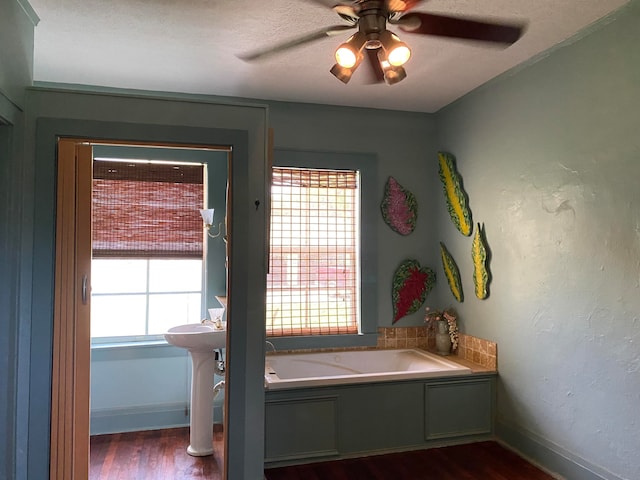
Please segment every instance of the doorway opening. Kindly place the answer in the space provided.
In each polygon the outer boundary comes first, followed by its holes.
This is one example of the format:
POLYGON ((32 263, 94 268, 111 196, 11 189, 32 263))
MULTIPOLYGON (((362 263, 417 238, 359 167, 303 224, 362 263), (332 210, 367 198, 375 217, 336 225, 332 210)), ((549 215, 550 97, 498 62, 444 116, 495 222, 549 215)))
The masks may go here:
MULTIPOLYGON (((173 260, 170 271, 166 270, 165 253, 151 257, 143 252, 155 249, 148 243, 134 255, 129 251, 111 251, 110 274, 96 279, 102 286, 93 291, 92 271, 104 271, 105 258, 97 269, 96 247, 92 239, 92 225, 97 224, 94 194, 96 183, 94 162, 119 162, 123 165, 162 165, 170 170, 179 165, 200 165, 203 172, 201 208, 215 208, 229 216, 230 150, 224 147, 204 145, 181 145, 77 139, 60 139, 58 147, 58 172, 57 225, 52 413, 51 464, 51 478, 88 478, 89 435, 185 426, 189 418, 190 363, 185 351, 167 345, 161 333, 171 321, 170 314, 150 328, 149 312, 154 309, 163 313, 169 309, 157 307, 158 303, 174 304, 176 299, 188 300, 182 304, 192 313, 188 319, 176 318, 175 325, 205 319, 207 310, 219 306, 216 296, 227 297, 226 243, 207 237, 200 218, 201 252, 199 279, 187 278, 190 274, 173 260), (135 270, 143 262, 145 292, 138 291, 139 285, 126 291, 136 274, 123 267, 122 260, 135 270), (144 318, 140 320, 131 305, 131 299, 146 304, 144 318), (196 300, 192 291, 184 292, 184 284, 200 285, 196 300), (101 300, 94 310, 92 303, 100 296, 101 300), (118 307, 110 313, 103 313, 114 305, 118 307), (112 323, 119 323, 121 330, 117 330, 112 323), (138 327, 145 324, 143 333, 138 327), (147 288, 153 283, 155 290, 147 288)), ((174 227, 154 213, 153 201, 143 201, 152 213, 134 221, 132 231, 148 229, 156 220, 168 229, 164 239, 174 227)), ((216 405, 214 421, 221 425, 226 440, 225 398, 216 405)), ((111 230, 118 230, 126 221, 120 215, 137 208, 129 207, 110 211, 122 221, 111 225, 111 230)), ((167 217, 194 215, 200 219, 199 211, 173 211, 167 217)), ((155 208, 162 208, 161 197, 155 208)))

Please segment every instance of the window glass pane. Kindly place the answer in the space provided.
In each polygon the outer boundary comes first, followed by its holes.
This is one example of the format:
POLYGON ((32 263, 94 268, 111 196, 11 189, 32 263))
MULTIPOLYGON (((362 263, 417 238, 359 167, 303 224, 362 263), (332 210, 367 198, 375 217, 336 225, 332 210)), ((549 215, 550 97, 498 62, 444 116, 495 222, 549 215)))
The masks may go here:
POLYGON ((147 261, 142 259, 93 259, 91 265, 92 270, 91 277, 91 284, 92 293, 135 293, 146 292, 147 265, 147 261))
POLYGON ((202 261, 187 259, 176 260, 152 259, 93 259, 92 264, 91 334, 93 338, 104 337, 127 337, 163 334, 170 327, 181 324, 199 322, 202 317, 201 295, 202 289, 202 261), (136 294, 121 295, 131 292, 136 294), (153 288, 161 294, 154 293, 153 288), (190 293, 173 293, 186 291, 190 293))
POLYGON ((163 333, 173 326, 189 323, 198 323, 201 319, 201 296, 199 292, 196 294, 154 294, 149 296, 149 330, 148 334, 153 335, 163 333))
POLYGON ((202 285, 202 260, 179 260, 157 259, 151 259, 149 269, 150 269, 149 292, 186 292, 201 291, 202 285))
POLYGON ((146 295, 110 295, 106 296, 94 295, 91 300, 91 337, 100 337, 145 335, 146 303, 146 295))

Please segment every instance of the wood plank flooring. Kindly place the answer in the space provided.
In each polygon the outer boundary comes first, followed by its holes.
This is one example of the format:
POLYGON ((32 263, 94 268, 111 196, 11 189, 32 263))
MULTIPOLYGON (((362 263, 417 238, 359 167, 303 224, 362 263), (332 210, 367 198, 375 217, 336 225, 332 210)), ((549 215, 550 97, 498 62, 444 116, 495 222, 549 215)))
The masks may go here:
POLYGON ((496 442, 489 441, 470 444, 352 459, 270 469, 265 471, 267 480, 448 480, 553 480, 554 477, 544 472, 496 442))
MULTIPOLYGON (((495 442, 481 442, 471 444, 343 460, 268 469, 264 472, 266 480, 550 480, 554 478, 529 463, 514 453, 495 442)), ((223 469, 223 434, 221 428, 214 429, 214 455, 206 457, 191 457, 185 452, 189 441, 189 428, 184 428, 170 429, 95 436, 91 437, 90 473, 89 480, 185 480, 196 479, 221 480, 223 469)))
POLYGON ((214 430, 214 455, 204 457, 192 457, 185 452, 189 442, 189 427, 170 429, 92 436, 90 442, 90 465, 89 480, 178 480, 199 479, 220 480, 223 474, 224 442, 222 428, 217 426, 214 430))

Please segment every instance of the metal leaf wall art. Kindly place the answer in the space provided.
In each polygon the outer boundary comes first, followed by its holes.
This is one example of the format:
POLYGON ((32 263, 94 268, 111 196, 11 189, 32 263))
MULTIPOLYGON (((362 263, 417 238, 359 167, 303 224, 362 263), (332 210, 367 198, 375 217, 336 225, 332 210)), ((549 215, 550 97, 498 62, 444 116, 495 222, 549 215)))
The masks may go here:
POLYGON ((485 299, 488 297, 489 293, 488 287, 490 279, 490 273, 488 267, 488 255, 484 228, 484 224, 481 226, 479 222, 472 243, 472 258, 474 270, 473 277, 476 297, 480 299, 485 299))
POLYGON ((459 270, 455 261, 447 249, 444 243, 440 242, 442 264, 451 292, 458 302, 463 302, 464 298, 459 270))
POLYGON ((401 235, 407 236, 414 231, 417 219, 417 202, 413 193, 406 189, 396 181, 393 177, 389 177, 385 187, 384 197, 381 206, 381 210, 384 221, 393 230, 401 235))
POLYGON ((473 227, 471 219, 471 214, 467 204, 467 196, 462 187, 462 182, 459 173, 457 172, 454 155, 444 152, 438 152, 439 166, 439 174, 443 187, 447 203, 448 210, 452 221, 456 227, 464 236, 470 236, 473 227))
POLYGON ((428 294, 433 288, 435 281, 435 272, 431 269, 427 267, 421 267, 419 262, 415 260, 404 260, 394 273, 392 290, 393 312, 393 324, 405 316, 415 312, 422 306, 428 294))

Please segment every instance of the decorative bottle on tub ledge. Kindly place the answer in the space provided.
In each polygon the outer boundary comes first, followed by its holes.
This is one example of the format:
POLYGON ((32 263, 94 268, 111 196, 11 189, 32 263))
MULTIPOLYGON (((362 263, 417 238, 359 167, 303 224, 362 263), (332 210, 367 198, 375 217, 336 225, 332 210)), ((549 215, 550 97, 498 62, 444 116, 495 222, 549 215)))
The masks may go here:
POLYGON ((445 320, 438 320, 436 323, 436 332, 435 336, 436 346, 436 350, 439 355, 450 355, 451 351, 452 345, 451 339, 449 333, 448 322, 445 320))

